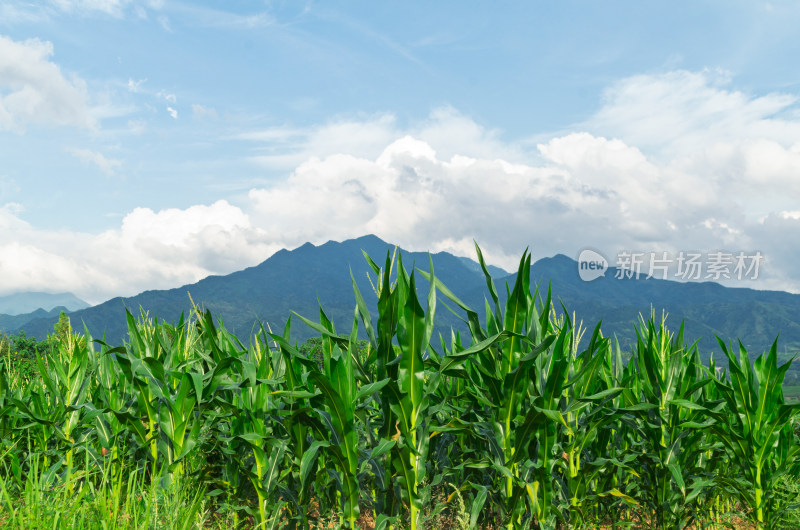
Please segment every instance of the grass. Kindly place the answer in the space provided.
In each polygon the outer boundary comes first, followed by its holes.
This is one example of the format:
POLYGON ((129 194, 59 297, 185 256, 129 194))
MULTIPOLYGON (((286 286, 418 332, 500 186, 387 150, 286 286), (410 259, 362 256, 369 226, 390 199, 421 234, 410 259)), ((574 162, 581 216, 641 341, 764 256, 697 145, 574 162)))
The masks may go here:
POLYGON ((138 470, 124 476, 121 472, 114 477, 87 477, 70 489, 70 483, 56 483, 48 471, 39 467, 40 462, 34 461, 20 492, 12 493, 16 490, 7 478, 0 477, 0 527, 14 529, 44 529, 57 528, 82 529, 201 528, 230 528, 230 521, 210 513, 204 491, 195 483, 190 482, 183 484, 174 483, 164 488, 154 483, 148 486, 143 483, 144 473, 138 470))
MULTIPOLYGON (((0 527, 12 530, 76 529, 114 529, 123 530, 168 528, 222 530, 257 528, 255 518, 240 513, 206 495, 201 484, 193 481, 146 484, 144 471, 113 475, 109 465, 100 480, 84 480, 75 493, 68 493, 64 484, 55 485, 46 471, 33 462, 23 490, 14 496, 8 478, 0 476, 0 527)), ((434 530, 467 530, 475 527, 481 506, 476 505, 473 499, 466 499, 455 485, 448 484, 438 490, 435 502, 426 505, 422 519, 423 528, 434 530)), ((620 528, 619 523, 626 522, 625 528, 645 530, 652 527, 652 518, 641 519, 631 514, 622 521, 599 523, 595 528, 602 530, 620 528)), ((757 526, 734 511, 724 517, 716 528, 732 528, 738 530, 752 530, 757 526)), ((794 502, 800 502, 800 482, 786 477, 781 482, 781 493, 794 502)), ((788 530, 800 528, 800 511, 794 510, 787 513, 779 528, 788 530)), ((340 529, 339 518, 331 515, 309 525, 311 529, 340 529)), ((362 506, 362 513, 355 526, 363 530, 375 530, 375 522, 366 506, 362 506)), ((487 521, 480 527, 486 530, 500 529, 502 524, 487 521)), ((312 502, 309 511, 320 516, 318 503, 312 502)), ((400 521, 396 528, 408 528, 400 521)))

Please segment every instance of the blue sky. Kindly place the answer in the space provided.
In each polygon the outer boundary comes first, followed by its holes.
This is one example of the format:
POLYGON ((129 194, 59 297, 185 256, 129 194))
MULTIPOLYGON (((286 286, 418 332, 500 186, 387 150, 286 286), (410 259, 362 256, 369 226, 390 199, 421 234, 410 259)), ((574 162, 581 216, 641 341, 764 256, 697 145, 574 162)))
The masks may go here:
POLYGON ((597 248, 612 260, 619 251, 762 252, 766 260, 759 280, 730 285, 799 291, 800 217, 800 4, 791 1, 597 2, 181 2, 166 0, 5 0, 0 7, 0 295, 25 290, 72 291, 93 303, 151 288, 169 288, 260 263, 278 249, 373 233, 409 248, 469 255, 475 238, 494 262, 509 269, 528 245, 537 259, 560 252, 576 257, 583 247, 597 248))

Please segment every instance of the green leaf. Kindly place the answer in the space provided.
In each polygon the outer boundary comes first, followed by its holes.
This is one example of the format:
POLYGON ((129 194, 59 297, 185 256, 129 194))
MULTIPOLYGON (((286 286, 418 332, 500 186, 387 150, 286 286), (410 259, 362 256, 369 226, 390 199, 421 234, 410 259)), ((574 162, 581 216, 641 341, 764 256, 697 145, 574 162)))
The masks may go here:
POLYGON ((672 399, 667 401, 667 404, 671 405, 675 405, 692 410, 706 411, 707 409, 703 406, 697 403, 684 399, 672 399))
POLYGON ((371 395, 380 390, 390 382, 389 378, 382 379, 383 380, 368 384, 361 387, 358 391, 356 395, 355 401, 358 402, 363 398, 371 395))
POLYGON ((488 489, 485 485, 473 485, 478 491, 472 503, 470 511, 470 529, 476 528, 478 517, 484 506, 488 495, 488 489))
POLYGON ((686 494, 686 488, 685 483, 683 479, 681 471, 677 463, 672 463, 667 465, 668 468, 673 478, 677 484, 680 489, 683 496, 687 495, 686 494))
POLYGON ((301 486, 301 491, 306 491, 308 484, 308 478, 311 471, 317 460, 317 456, 318 452, 321 447, 329 447, 330 443, 318 440, 313 442, 309 448, 302 455, 300 468, 301 486))
POLYGON ((369 459, 375 459, 380 457, 389 452, 396 445, 396 441, 384 438, 381 438, 378 443, 378 445, 374 447, 370 453, 369 459))

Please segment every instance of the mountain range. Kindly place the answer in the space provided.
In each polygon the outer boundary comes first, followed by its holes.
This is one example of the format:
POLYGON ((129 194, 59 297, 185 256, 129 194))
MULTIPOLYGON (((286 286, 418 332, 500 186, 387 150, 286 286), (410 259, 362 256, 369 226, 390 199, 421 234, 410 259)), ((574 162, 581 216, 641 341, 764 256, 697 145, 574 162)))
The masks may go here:
POLYGON ((28 313, 11 315, 5 314, 0 314, 0 333, 4 332, 11 333, 20 329, 29 322, 36 320, 45 320, 52 317, 57 320, 61 312, 70 313, 69 309, 64 306, 58 306, 49 311, 40 308, 28 313))
MULTIPOLYGON (((293 311, 312 319, 317 319, 320 304, 339 330, 350 330, 355 304, 351 274, 368 303, 374 308, 376 300, 368 275, 371 270, 361 251, 366 252, 380 266, 395 247, 372 235, 341 242, 330 242, 317 246, 308 243, 293 250, 281 250, 259 265, 224 276, 211 276, 196 283, 173 289, 147 291, 128 299, 115 298, 101 304, 69 313, 74 326, 79 329, 85 324, 95 338, 104 337, 109 344, 120 344, 126 337, 125 307, 138 317, 140 308, 163 320, 176 322, 182 312, 189 314, 193 303, 209 310, 246 343, 260 322, 279 332, 293 311)), ((725 287, 715 283, 684 282, 638 277, 623 280, 615 278, 616 270, 611 266, 602 277, 587 283, 579 278, 577 261, 562 255, 537 260, 531 267, 531 280, 538 285, 543 296, 550 286, 554 298, 588 328, 588 334, 601 319, 605 336, 616 335, 623 347, 630 347, 635 341, 635 323, 641 314, 668 312, 668 324, 674 331, 684 321, 687 340, 698 340, 703 353, 720 352, 714 334, 732 342, 739 338, 749 350, 758 353, 768 348, 780 333, 780 349, 784 358, 800 350, 800 296, 784 292, 725 287)), ((484 276, 475 261, 441 252, 430 255, 436 276, 468 305, 482 314, 488 293, 484 276)), ((58 317, 56 313, 36 316, 15 328, 40 338, 51 332, 58 317)), ((460 319, 440 305, 449 301, 438 295, 437 327, 448 336, 450 326, 465 329, 460 319)), ((428 254, 399 250, 404 266, 428 271, 428 254)), ((502 299, 506 284, 513 286, 515 275, 493 266, 490 270, 502 299)), ((292 318, 292 338, 301 341, 315 334, 298 319, 292 318)), ((427 282, 419 274, 417 281, 421 302, 425 300, 427 282)))
POLYGON ((0 296, 0 315, 11 316, 17 316, 27 314, 41 309, 48 313, 56 308, 63 308, 68 311, 74 311, 90 307, 90 304, 80 299, 71 293, 59 293, 53 294, 41 292, 22 292, 4 296, 0 296))

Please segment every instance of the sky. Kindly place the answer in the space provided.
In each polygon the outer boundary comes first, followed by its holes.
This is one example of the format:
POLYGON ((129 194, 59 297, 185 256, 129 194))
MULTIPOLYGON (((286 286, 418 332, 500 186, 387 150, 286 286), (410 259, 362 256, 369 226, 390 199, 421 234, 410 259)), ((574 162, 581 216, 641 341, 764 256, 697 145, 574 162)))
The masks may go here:
POLYGON ((576 258, 583 249, 594 249, 614 265, 624 253, 675 257, 683 253, 763 256, 756 275, 718 279, 731 286, 800 292, 800 34, 800 3, 790 0, 706 0, 654 2, 572 0, 523 2, 366 2, 107 0, 4 0, 0 5, 0 296, 21 291, 72 292, 91 303, 194 282, 211 274, 225 274, 260 263, 279 249, 373 234, 410 250, 446 251, 473 258, 476 241, 490 262, 512 271, 526 247, 535 260, 560 253, 576 258))

